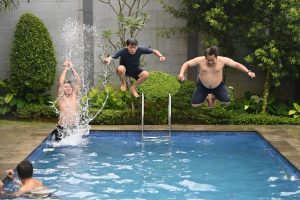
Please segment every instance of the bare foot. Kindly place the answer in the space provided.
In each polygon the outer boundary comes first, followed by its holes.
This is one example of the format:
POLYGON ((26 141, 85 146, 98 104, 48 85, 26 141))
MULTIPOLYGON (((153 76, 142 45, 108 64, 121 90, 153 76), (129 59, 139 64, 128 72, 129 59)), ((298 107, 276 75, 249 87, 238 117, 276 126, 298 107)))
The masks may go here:
POLYGON ((139 95, 136 90, 135 86, 131 86, 130 89, 130 90, 132 93, 134 97, 139 97, 139 95))
POLYGON ((210 94, 209 93, 206 99, 207 103, 208 103, 208 107, 211 108, 214 106, 215 102, 216 99, 215 99, 214 95, 210 94))
POLYGON ((127 88, 126 86, 126 82, 123 84, 122 82, 121 87, 121 91, 125 92, 127 88))

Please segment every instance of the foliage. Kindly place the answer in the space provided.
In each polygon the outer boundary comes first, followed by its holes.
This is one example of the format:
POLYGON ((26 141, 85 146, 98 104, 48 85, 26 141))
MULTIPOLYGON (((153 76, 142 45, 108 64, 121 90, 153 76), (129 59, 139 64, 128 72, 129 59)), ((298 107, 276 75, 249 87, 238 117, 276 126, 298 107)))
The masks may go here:
POLYGON ((37 104, 29 103, 22 107, 17 108, 17 112, 16 116, 22 119, 38 119, 40 120, 51 119, 49 120, 54 119, 57 117, 53 109, 53 108, 50 107, 50 105, 44 104, 37 104))
POLYGON ((158 102, 158 100, 163 100, 163 99, 167 100, 170 92, 171 96, 175 95, 180 87, 180 83, 178 81, 175 77, 163 72, 155 71, 151 71, 153 72, 149 72, 149 77, 138 89, 140 93, 144 93, 145 98, 147 101, 158 102))
POLYGON ((16 27, 11 51, 10 55, 11 77, 11 82, 12 86, 16 89, 17 93, 34 93, 38 94, 43 92, 48 89, 53 85, 55 79, 56 71, 56 62, 53 44, 49 33, 47 29, 41 20, 37 17, 29 13, 24 13, 21 17, 16 27))
MULTIPOLYGON (((161 3, 164 9, 176 18, 181 18, 186 20, 186 25, 183 30, 187 32, 194 31, 200 31, 204 36, 204 44, 202 44, 205 48, 213 45, 221 47, 226 54, 230 55, 233 53, 234 45, 233 47, 234 42, 239 38, 240 30, 240 24, 244 16, 243 14, 249 9, 250 5, 247 1, 233 0, 230 1, 226 0, 218 0, 214 1, 210 0, 205 1, 201 0, 196 0, 192 1, 188 0, 180 0, 180 6, 177 8, 171 5, 164 0, 160 0, 161 3)), ((172 29, 171 32, 175 32, 172 29)))
POLYGON ((246 57, 246 61, 257 67, 266 73, 263 95, 263 101, 262 112, 266 112, 270 88, 272 85, 279 86, 282 79, 287 77, 292 78, 299 78, 300 72, 300 20, 299 3, 295 0, 270 1, 264 0, 253 0, 253 8, 248 10, 250 11, 244 14, 248 16, 244 24, 245 35, 245 40, 251 53, 246 57))
POLYGON ((112 86, 106 86, 103 91, 100 91, 100 89, 95 87, 91 88, 88 93, 89 102, 89 106, 93 108, 98 108, 102 107, 108 93, 108 100, 107 100, 104 108, 107 109, 114 109, 118 110, 127 109, 130 107, 130 94, 127 92, 115 91, 112 86))
POLYGON ((187 81, 180 82, 180 87, 177 93, 173 96, 172 97, 172 121, 180 121, 183 119, 187 119, 184 121, 188 122, 191 121, 191 112, 193 109, 191 106, 191 99, 194 91, 195 85, 196 84, 192 81, 186 80, 187 81))
POLYGON ((276 100, 274 97, 270 97, 268 102, 267 107, 268 114, 279 116, 288 116, 288 113, 290 109, 290 106, 284 102, 282 101, 276 100))
MULTIPOLYGON (((136 124, 140 123, 140 117, 137 117, 140 115, 137 115, 136 111, 128 110, 119 110, 109 109, 105 109, 90 123, 93 124, 100 124, 111 125, 130 124, 136 124)), ((93 108, 91 108, 89 109, 90 113, 96 113, 97 111, 97 109, 93 108)))
POLYGON ((17 95, 16 91, 12 88, 11 88, 8 80, 3 80, 5 81, 0 81, 0 114, 3 115, 7 113, 10 113, 13 109, 11 108, 18 107, 16 108, 25 106, 25 102, 22 98, 18 98, 17 95))
POLYGON ((205 36, 204 41, 209 44, 202 44, 203 47, 212 45, 216 45, 220 47, 226 55, 232 55, 234 44, 239 44, 242 40, 250 52, 246 59, 252 66, 257 67, 266 72, 266 75, 263 94, 262 112, 267 112, 267 107, 268 99, 270 92, 270 85, 279 86, 283 77, 299 78, 300 74, 300 22, 299 1, 295 0, 284 0, 280 1, 270 0, 251 0, 245 1, 235 0, 231 1, 225 0, 218 0, 214 1, 210 0, 205 1, 199 0, 192 1, 186 0, 180 0, 180 7, 176 8, 161 0, 163 7, 175 17, 186 19, 187 23, 186 30, 200 31, 205 36))
POLYGON ((244 97, 240 100, 238 104, 242 109, 248 113, 257 113, 261 112, 262 102, 262 98, 256 94, 250 93, 252 92, 246 92, 244 97))
POLYGON ((11 84, 9 80, 3 80, 5 81, 0 81, 0 114, 3 115, 7 113, 12 113, 21 108, 26 107, 30 104, 35 104, 46 105, 48 101, 52 100, 51 96, 50 95, 42 94, 36 94, 28 92, 29 93, 22 94, 18 94, 15 89, 11 86, 11 84))
POLYGON ((103 31, 102 36, 114 49, 114 50, 118 50, 122 47, 126 46, 126 37, 136 38, 138 34, 142 29, 150 18, 148 14, 143 11, 144 7, 148 4, 150 0, 136 0, 128 1, 120 0, 116 3, 112 3, 111 1, 107 0, 98 0, 101 2, 108 5, 116 16, 118 21, 118 30, 114 31, 108 30, 103 31), (119 38, 119 42, 114 42, 118 40, 116 40, 111 37, 116 34, 119 38))
POLYGON ((19 4, 20 4, 18 0, 0 0, 0 12, 8 10, 10 10, 18 8, 19 4))
POLYGON ((288 114, 291 116, 294 116, 292 117, 296 118, 300 117, 300 108, 299 104, 295 103, 293 103, 294 109, 290 110, 288 114))
POLYGON ((145 98, 145 123, 150 124, 166 124, 168 117, 168 98, 170 93, 171 97, 176 94, 180 87, 180 83, 178 81, 175 77, 163 72, 151 71, 148 79, 138 88, 139 92, 144 94, 145 98))

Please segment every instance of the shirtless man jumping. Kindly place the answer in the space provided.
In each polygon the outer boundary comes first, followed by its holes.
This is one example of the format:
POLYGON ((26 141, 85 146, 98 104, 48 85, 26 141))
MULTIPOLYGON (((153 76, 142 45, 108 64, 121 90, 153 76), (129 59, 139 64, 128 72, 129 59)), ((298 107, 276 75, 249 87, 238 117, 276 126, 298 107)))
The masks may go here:
POLYGON ((64 63, 64 69, 61 75, 59 80, 58 93, 58 107, 60 116, 59 117, 59 121, 56 130, 54 130, 55 138, 56 141, 60 141, 65 135, 65 129, 69 129, 73 126, 77 124, 79 120, 78 111, 79 107, 79 103, 78 94, 80 90, 81 82, 80 77, 69 60, 65 60, 64 63), (76 83, 73 87, 70 81, 65 81, 66 73, 67 75, 68 70, 72 70, 72 72, 76 79, 76 83))
POLYGON ((224 83, 222 82, 223 76, 223 69, 225 65, 230 67, 235 68, 245 73, 250 77, 253 78, 255 77, 255 73, 250 70, 243 65, 227 57, 218 56, 218 47, 210 47, 204 51, 204 56, 197 57, 186 62, 182 65, 181 70, 177 78, 182 81, 184 80, 184 75, 187 69, 191 66, 199 66, 199 79, 192 98, 192 106, 197 107, 201 105, 207 97, 208 106, 213 107, 216 97, 220 101, 226 104, 230 104, 230 98, 227 90, 224 83))

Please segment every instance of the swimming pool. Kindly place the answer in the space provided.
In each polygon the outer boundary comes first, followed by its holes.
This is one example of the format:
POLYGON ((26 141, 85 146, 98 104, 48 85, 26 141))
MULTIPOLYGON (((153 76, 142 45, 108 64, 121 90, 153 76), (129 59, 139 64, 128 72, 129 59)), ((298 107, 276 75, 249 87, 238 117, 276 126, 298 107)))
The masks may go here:
MULTIPOLYGON (((255 199, 300 199, 300 172, 280 155, 271 145, 255 132, 172 132, 171 140, 160 140, 142 141, 140 132, 116 131, 91 131, 87 137, 84 145, 76 146, 53 147, 46 141, 35 150, 28 158, 33 161, 35 177, 43 181, 45 185, 55 190, 54 195, 62 199, 223 199, 236 199, 240 200, 255 199)), ((157 132, 147 132, 148 135, 155 136, 162 134, 157 132)))

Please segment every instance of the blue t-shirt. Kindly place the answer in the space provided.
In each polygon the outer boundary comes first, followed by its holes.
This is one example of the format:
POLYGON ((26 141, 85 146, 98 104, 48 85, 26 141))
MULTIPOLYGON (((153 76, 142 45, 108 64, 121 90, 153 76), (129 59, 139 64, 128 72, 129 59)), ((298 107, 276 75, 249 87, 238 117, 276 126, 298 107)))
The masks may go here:
POLYGON ((138 68, 140 63, 140 58, 142 54, 149 54, 153 53, 153 49, 145 47, 142 47, 138 46, 136 51, 133 55, 129 53, 127 48, 123 48, 119 50, 115 53, 112 56, 113 59, 115 59, 120 57, 120 65, 124 65, 126 68, 129 67, 133 67, 138 68))

